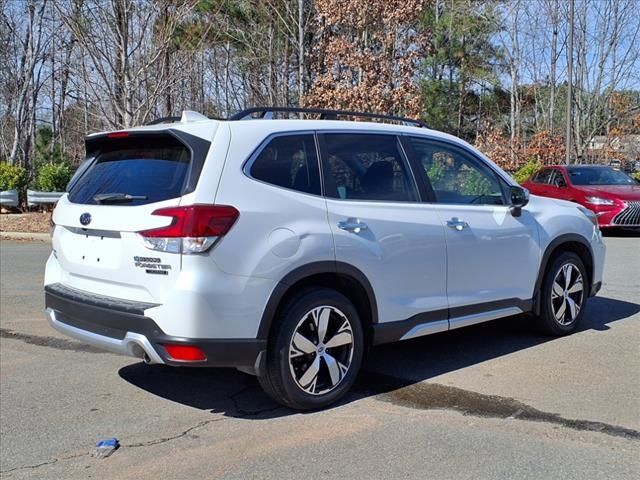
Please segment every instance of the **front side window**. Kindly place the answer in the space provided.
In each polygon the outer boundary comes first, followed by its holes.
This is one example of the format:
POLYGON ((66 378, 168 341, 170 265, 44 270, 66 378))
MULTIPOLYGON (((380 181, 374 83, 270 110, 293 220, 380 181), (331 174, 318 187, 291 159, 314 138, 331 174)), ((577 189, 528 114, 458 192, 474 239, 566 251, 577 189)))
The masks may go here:
POLYGON ((302 135, 288 135, 275 137, 262 149, 251 166, 250 175, 254 178, 270 184, 306 193, 320 195, 320 186, 319 171, 314 138, 312 134, 304 134, 302 135))
POLYGON ((418 201, 418 194, 408 165, 402 153, 397 137, 393 135, 328 133, 320 135, 324 150, 322 159, 326 193, 328 197, 346 200, 363 200, 409 202, 418 201))
POLYGON ((410 137, 406 140, 408 140, 430 182, 434 194, 438 203, 457 204, 478 204, 501 205, 505 204, 501 184, 494 172, 480 160, 458 148, 434 140, 410 137))
POLYGON ((566 187, 566 182, 564 178, 563 173, 559 170, 554 170, 555 173, 552 180, 552 185, 559 188, 566 187))

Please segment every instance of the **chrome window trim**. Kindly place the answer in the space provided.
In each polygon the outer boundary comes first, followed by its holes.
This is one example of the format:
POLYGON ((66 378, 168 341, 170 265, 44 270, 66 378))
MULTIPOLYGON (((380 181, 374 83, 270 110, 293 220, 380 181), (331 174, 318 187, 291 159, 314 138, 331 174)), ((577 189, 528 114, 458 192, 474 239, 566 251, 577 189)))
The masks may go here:
MULTIPOLYGON (((244 175, 254 181, 276 188, 314 197, 320 197, 330 200, 351 202, 355 201, 362 202, 384 204, 430 204, 435 205, 443 203, 433 202, 422 198, 414 170, 399 137, 416 138, 440 143, 459 149, 484 165, 493 172, 503 190, 503 201, 507 202, 504 190, 504 186, 518 186, 517 182, 504 172, 496 167, 468 146, 460 142, 432 135, 426 132, 408 132, 401 130, 395 132, 391 125, 388 131, 367 128, 359 129, 347 128, 343 129, 339 128, 292 130, 286 130, 269 133, 248 156, 242 165, 242 171, 244 175), (418 200, 409 202, 405 201, 346 199, 337 199, 326 195, 319 134, 335 134, 367 134, 395 136, 398 143, 401 154, 409 169, 418 200), (320 191, 319 195, 276 185, 253 177, 250 172, 254 162, 270 141, 278 136, 312 135, 315 141, 317 166, 320 178, 320 191)), ((467 205, 465 204, 449 204, 453 205, 467 205)), ((506 202, 501 206, 507 206, 506 202)))

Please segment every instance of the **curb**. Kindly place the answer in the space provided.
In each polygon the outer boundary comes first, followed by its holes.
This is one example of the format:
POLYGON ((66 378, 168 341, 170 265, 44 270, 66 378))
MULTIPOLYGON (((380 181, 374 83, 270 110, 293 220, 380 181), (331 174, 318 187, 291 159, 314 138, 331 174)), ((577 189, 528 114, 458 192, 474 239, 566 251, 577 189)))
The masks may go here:
POLYGON ((38 233, 16 232, 8 232, 2 231, 0 234, 0 240, 17 240, 36 241, 41 242, 50 243, 51 241, 50 235, 46 233, 38 233))

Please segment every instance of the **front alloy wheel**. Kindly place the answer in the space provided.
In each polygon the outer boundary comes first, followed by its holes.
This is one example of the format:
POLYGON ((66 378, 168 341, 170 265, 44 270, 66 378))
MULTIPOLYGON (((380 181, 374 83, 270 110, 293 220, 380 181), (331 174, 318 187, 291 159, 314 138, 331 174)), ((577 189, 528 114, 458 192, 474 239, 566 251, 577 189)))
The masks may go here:
POLYGON ((556 321, 561 325, 566 326, 576 321, 582 306, 584 294, 584 288, 583 277, 578 267, 569 261, 563 265, 556 275, 552 286, 551 299, 551 307, 556 321))
POLYGON ((563 252, 551 261, 545 273, 540 294, 540 306, 539 325, 545 333, 556 336, 565 335, 574 331, 583 315, 588 293, 588 278, 584 264, 579 256, 572 252, 563 252))

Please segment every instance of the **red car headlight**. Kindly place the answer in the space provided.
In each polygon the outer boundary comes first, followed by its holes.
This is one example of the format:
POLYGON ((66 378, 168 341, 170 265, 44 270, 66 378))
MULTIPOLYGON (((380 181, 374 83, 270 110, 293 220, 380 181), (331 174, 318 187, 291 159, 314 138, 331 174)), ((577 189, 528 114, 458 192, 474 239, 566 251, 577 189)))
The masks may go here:
POLYGON ((595 205, 615 205, 615 201, 611 199, 594 196, 589 196, 585 197, 586 204, 587 203, 595 205))

